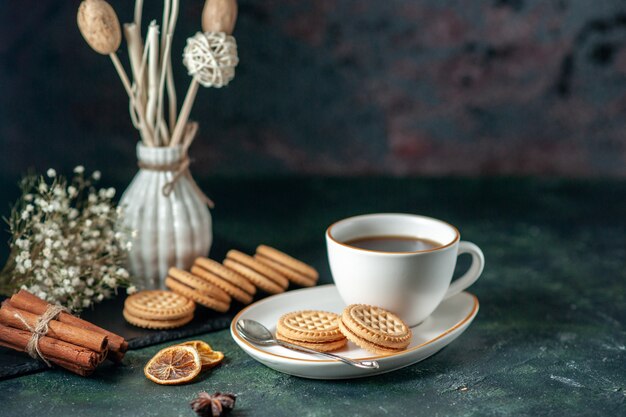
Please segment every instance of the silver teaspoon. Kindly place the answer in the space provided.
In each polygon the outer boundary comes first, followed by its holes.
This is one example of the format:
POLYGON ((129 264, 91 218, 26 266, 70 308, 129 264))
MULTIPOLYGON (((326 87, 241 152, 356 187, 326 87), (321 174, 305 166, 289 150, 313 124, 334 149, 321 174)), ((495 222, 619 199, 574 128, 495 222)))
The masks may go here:
POLYGON ((355 361, 345 357, 330 353, 317 351, 316 350, 304 347, 280 340, 275 339, 270 331, 263 325, 255 320, 245 319, 239 319, 236 324, 237 329, 244 339, 252 343, 263 346, 276 345, 282 346, 289 349, 315 354, 338 360, 342 362, 359 368, 372 369, 378 369, 379 365, 377 361, 355 361))

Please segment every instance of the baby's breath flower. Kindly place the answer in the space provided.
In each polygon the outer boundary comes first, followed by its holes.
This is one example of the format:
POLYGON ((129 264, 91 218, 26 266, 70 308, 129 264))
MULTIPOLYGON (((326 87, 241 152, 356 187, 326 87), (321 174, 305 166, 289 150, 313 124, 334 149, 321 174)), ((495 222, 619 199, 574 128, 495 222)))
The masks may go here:
POLYGON ((97 170, 92 173, 92 177, 95 181, 99 181, 101 177, 101 172, 97 170))
MULTIPOLYGON (((123 266, 126 262, 131 238, 129 231, 118 229, 124 211, 113 205, 111 200, 116 195, 113 188, 94 189, 90 180, 83 177, 85 167, 79 166, 74 169, 76 177, 69 181, 52 169, 46 172, 47 177, 55 179, 49 185, 44 178, 28 177, 21 182, 23 195, 9 219, 9 228, 12 234, 10 263, 0 276, 0 283, 14 289, 23 288, 50 302, 61 304, 76 310, 88 307, 116 293, 116 288, 121 285, 128 286, 130 275, 123 266)), ((94 172, 90 179, 100 180, 100 172, 94 172)), ((128 292, 137 291, 133 286, 128 292)))
POLYGON ((77 174, 83 174, 84 172, 84 166, 80 165, 79 165, 75 167, 73 171, 77 174))
POLYGON ((15 242, 16 247, 22 249, 28 249, 30 245, 29 241, 26 239, 17 239, 15 242))
POLYGON ((118 268, 116 272, 116 276, 117 275, 123 278, 129 278, 129 273, 126 269, 122 268, 118 268))
POLYGON ((133 285, 132 285, 128 287, 127 288, 127 294, 131 295, 137 292, 137 288, 133 285))

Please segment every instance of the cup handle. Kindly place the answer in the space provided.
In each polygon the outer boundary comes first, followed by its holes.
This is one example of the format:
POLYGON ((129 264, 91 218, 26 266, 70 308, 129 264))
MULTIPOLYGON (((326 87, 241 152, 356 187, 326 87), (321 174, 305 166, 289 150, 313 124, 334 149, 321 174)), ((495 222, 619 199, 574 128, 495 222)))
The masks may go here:
POLYGON ((472 264, 466 273, 457 279, 451 284, 446 293, 444 299, 451 297, 461 292, 473 284, 480 276, 484 268, 484 264, 485 264, 483 252, 478 246, 473 243, 465 241, 461 241, 459 244, 458 252, 457 256, 467 253, 472 256, 472 264))

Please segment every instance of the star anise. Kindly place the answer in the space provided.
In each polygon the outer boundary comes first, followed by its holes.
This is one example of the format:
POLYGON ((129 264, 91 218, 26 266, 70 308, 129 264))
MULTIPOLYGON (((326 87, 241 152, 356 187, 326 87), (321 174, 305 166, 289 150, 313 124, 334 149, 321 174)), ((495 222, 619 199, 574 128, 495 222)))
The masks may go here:
POLYGON ((201 417, 218 417, 226 415, 235 407, 236 395, 232 393, 223 393, 217 392, 210 396, 207 392, 200 392, 197 397, 190 404, 192 409, 201 417))

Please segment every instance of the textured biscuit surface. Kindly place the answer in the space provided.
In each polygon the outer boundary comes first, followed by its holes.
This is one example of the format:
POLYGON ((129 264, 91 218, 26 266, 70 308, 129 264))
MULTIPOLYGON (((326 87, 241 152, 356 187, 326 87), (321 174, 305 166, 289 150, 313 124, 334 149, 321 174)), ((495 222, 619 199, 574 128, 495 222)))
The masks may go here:
POLYGON ((230 303, 231 297, 224 290, 213 284, 189 272, 176 268, 170 268, 167 275, 207 296, 217 299, 226 303, 230 303))
POLYGON ((126 298, 124 308, 133 316, 147 320, 174 320, 189 316, 194 313, 195 307, 193 301, 185 297, 170 291, 158 290, 144 290, 131 295, 126 298))
POLYGON ((227 258, 239 263, 270 279, 285 290, 289 286, 289 280, 284 275, 277 270, 266 265, 260 262, 256 259, 242 252, 235 250, 230 250, 227 254, 227 258))
POLYGON ((347 344, 347 339, 343 338, 338 340, 323 342, 310 342, 298 340, 291 339, 283 335, 279 332, 276 332, 276 338, 296 345, 301 346, 312 349, 322 352, 328 352, 340 349, 347 344))
POLYGON ((220 312, 226 312, 230 308, 230 304, 201 293, 186 285, 168 276, 165 281, 165 285, 172 291, 191 299, 195 302, 213 310, 220 312))
POLYGON ((220 263, 211 259, 203 257, 200 257, 195 260, 194 265, 202 268, 227 281, 252 295, 256 294, 256 287, 245 277, 226 267, 220 263))
POLYGON ((303 274, 280 263, 274 260, 258 253, 253 256, 257 261, 267 266, 276 270, 281 273, 290 281, 297 285, 305 287, 310 287, 316 285, 316 280, 312 279, 303 274))
POLYGON ((272 280, 250 268, 244 265, 227 258, 223 262, 224 266, 231 269, 249 279, 252 283, 265 292, 272 294, 276 294, 284 292, 284 288, 278 285, 272 280))
POLYGON ((250 294, 239 287, 202 268, 198 266, 192 266, 191 273, 202 279, 204 279, 220 288, 230 295, 233 298, 244 304, 249 304, 253 298, 250 294))
POLYGON ((317 270, 311 266, 279 250, 266 245, 259 245, 256 250, 256 253, 271 259, 299 272, 304 275, 315 281, 317 281, 319 277, 317 270))
POLYGON ((171 329, 175 328, 180 327, 190 322, 193 318, 193 313, 187 316, 176 319, 170 320, 150 320, 137 317, 132 314, 126 309, 123 310, 123 315, 126 321, 131 324, 137 327, 145 328, 150 329, 171 329))
POLYGON ((340 331, 338 325, 338 315, 330 312, 310 310, 298 311, 285 314, 278 319, 277 326, 277 332, 290 339, 299 341, 318 342, 334 341, 346 338, 340 331))
POLYGON ((338 323, 340 329, 345 336, 358 345, 367 350, 377 353, 387 353, 400 351, 406 348, 410 343, 412 335, 410 328, 396 315, 388 311, 381 308, 362 304, 354 304, 346 307, 343 311, 338 323))
POLYGON ((397 348, 392 348, 374 343, 371 342, 355 334, 349 329, 345 325, 342 319, 340 318, 338 323, 340 329, 347 339, 354 343, 365 350, 378 354, 390 354, 402 352, 405 349, 397 348))

